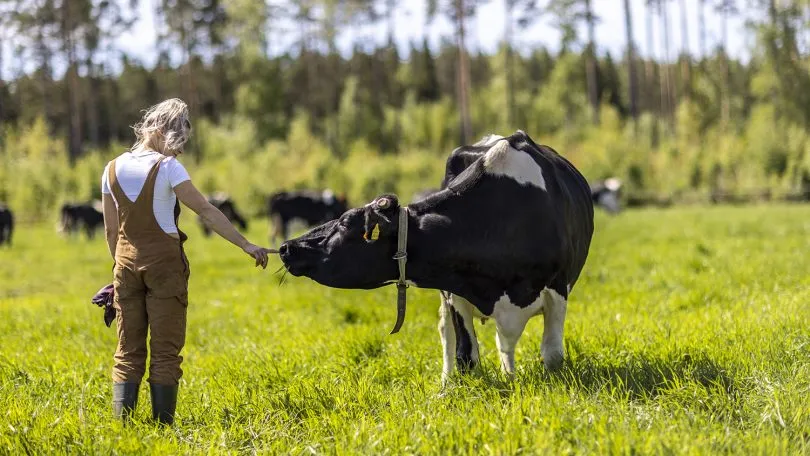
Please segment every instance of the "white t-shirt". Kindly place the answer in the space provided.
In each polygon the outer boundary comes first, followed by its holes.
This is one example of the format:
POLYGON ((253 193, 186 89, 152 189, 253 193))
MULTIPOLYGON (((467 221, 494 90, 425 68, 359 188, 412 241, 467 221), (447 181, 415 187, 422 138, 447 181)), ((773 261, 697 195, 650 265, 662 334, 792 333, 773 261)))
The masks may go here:
MULTIPOLYGON (((190 176, 182 164, 172 156, 161 163, 157 176, 154 191, 153 209, 156 220, 165 233, 178 233, 174 218, 174 208, 176 201, 176 196, 173 189, 181 183, 190 180, 190 176)), ((136 153, 126 152, 116 159, 115 168, 116 176, 120 186, 130 201, 135 201, 142 189, 150 169, 161 159, 166 156, 154 151, 140 151, 136 153)), ((114 201, 115 199, 108 182, 109 162, 102 176, 102 194, 112 194, 114 201)))

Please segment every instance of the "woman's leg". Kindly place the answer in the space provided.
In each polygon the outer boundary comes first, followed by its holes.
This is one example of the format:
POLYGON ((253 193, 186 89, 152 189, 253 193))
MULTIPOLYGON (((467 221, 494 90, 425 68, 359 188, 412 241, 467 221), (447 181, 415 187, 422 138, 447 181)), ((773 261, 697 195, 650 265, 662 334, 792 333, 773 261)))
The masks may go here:
POLYGON ((112 372, 113 386, 113 413, 116 418, 127 418, 134 410, 137 404, 139 385, 144 374, 147 355, 146 341, 147 337, 147 318, 145 300, 145 292, 140 278, 130 270, 122 267, 115 267, 114 284, 115 290, 114 307, 117 313, 117 325, 118 343, 114 357, 114 364, 112 372))
POLYGON ((179 379, 183 376, 181 367, 182 359, 180 354, 185 342, 187 295, 164 298, 153 296, 147 296, 147 307, 151 332, 150 345, 151 359, 149 369, 149 380, 153 411, 153 418, 164 424, 172 424, 176 405, 179 379))

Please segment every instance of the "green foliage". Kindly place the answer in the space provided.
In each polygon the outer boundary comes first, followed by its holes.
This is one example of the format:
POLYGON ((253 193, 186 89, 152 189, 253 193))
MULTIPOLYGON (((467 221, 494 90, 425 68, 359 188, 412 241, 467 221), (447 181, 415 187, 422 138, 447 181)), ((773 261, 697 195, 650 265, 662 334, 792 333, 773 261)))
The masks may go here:
MULTIPOLYGON (((89 303, 89 296, 111 278, 109 257, 103 239, 64 241, 46 224, 20 229, 14 248, 0 251, 0 449, 9 454, 307 454, 522 454, 804 454, 808 452, 807 386, 810 382, 810 307, 810 256, 806 256, 810 211, 805 205, 734 208, 631 211, 614 218, 598 213, 590 256, 570 301, 566 325, 566 362, 560 373, 546 373, 541 361, 542 315, 531 320, 517 348, 517 376, 511 381, 500 374, 493 323, 476 324, 483 360, 481 369, 466 377, 457 375, 441 390, 441 351, 437 326, 438 292, 410 287, 408 314, 402 333, 387 336, 395 314, 395 290, 351 291, 324 288, 307 279, 288 277, 280 286, 276 258, 265 271, 257 270, 243 253, 219 238, 203 238, 187 212, 181 223, 191 238, 186 245, 192 268, 188 325, 176 427, 162 430, 151 423, 148 387, 144 384, 134 422, 125 428, 110 418, 112 352, 116 342, 115 330, 103 326, 101 310, 89 303)), ((255 220, 247 236, 255 240, 265 236, 265 224, 255 220)))

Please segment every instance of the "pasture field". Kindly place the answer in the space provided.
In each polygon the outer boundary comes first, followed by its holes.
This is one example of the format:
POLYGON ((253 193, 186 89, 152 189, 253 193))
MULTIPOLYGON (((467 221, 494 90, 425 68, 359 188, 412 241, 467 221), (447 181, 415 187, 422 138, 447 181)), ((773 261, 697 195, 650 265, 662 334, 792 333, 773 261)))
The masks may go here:
MULTIPOLYGON (((110 419, 110 373, 116 333, 102 323, 102 311, 88 302, 91 295, 111 278, 111 264, 103 239, 67 241, 58 237, 50 225, 20 227, 12 250, 0 250, 0 454, 583 454, 810 454, 810 206, 788 205, 629 211, 613 219, 598 211, 595 238, 584 272, 571 297, 566 327, 566 364, 560 372, 546 373, 539 356, 543 317, 532 319, 517 349, 518 374, 511 380, 500 375, 494 341, 494 323, 477 324, 484 366, 469 376, 454 378, 445 390, 440 388, 441 350, 437 326, 438 292, 410 288, 407 319, 400 334, 388 336, 395 317, 395 288, 364 292, 327 289, 307 279, 288 277, 280 286, 277 259, 264 271, 253 268, 248 258, 219 238, 203 239, 189 216, 184 219, 192 240, 186 246, 192 265, 188 334, 176 427, 166 430, 151 425, 148 389, 142 387, 136 420, 126 428, 110 419)), ((266 240, 266 221, 253 221, 251 240, 266 240)))

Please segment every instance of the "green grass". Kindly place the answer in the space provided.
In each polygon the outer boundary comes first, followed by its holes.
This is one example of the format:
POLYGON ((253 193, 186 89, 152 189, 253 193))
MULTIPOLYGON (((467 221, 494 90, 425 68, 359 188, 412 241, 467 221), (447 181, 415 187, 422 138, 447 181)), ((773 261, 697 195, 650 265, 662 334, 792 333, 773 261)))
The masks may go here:
MULTIPOLYGON (((291 454, 518 454, 809 454, 810 444, 810 206, 779 206, 742 208, 688 208, 628 212, 612 219, 599 213, 590 258, 570 302, 566 327, 567 363, 559 373, 546 373, 539 357, 543 318, 532 319, 517 349, 518 374, 512 381, 499 374, 493 324, 477 325, 482 346, 483 367, 468 377, 456 377, 443 392, 440 387, 441 348, 437 329, 438 292, 411 288, 406 323, 399 335, 387 336, 395 316, 395 289, 387 288, 369 292, 326 289, 306 279, 290 278, 280 287, 277 259, 264 271, 254 269, 246 256, 219 238, 203 239, 194 226, 188 252, 192 265, 188 334, 176 427, 164 430, 150 424, 148 390, 142 389, 136 421, 126 428, 110 419, 110 373, 116 333, 102 324, 102 311, 89 303, 89 296, 111 279, 111 263, 102 240, 73 242, 58 238, 50 226, 21 227, 13 250, 0 250, 0 454, 246 453, 291 454)), ((258 241, 266 238, 266 223, 255 221, 250 237, 258 241)))

